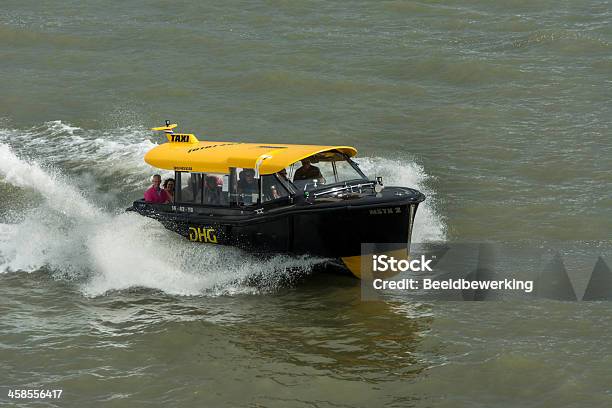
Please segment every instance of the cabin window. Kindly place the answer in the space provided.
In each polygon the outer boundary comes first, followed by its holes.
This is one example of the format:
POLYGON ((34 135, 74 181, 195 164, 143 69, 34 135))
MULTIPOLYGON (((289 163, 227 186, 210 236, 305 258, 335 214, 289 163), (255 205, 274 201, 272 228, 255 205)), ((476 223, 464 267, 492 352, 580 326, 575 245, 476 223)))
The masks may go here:
POLYGON ((193 204, 200 204, 202 201, 202 174, 198 173, 194 173, 180 172, 177 178, 177 202, 193 204))
POLYGON ((290 168, 290 174, 297 189, 301 191, 306 191, 320 188, 326 185, 354 180, 367 180, 361 171, 357 169, 355 164, 342 153, 332 151, 317 154, 299 162, 292 164, 290 168))
POLYGON ((263 202, 266 202, 289 196, 289 192, 283 185, 278 178, 276 174, 262 176, 262 194, 263 202))
POLYGON ((197 173, 177 172, 177 181, 176 188, 177 202, 191 204, 216 205, 227 206, 229 202, 229 176, 226 174, 204 173, 197 173))
POLYGON ((226 174, 207 173, 203 175, 203 205, 216 205, 227 206, 229 203, 229 176, 226 174))
POLYGON ((352 180, 359 179, 363 179, 364 177, 356 171, 350 161, 344 160, 340 160, 332 162, 332 163, 335 168, 336 178, 337 182, 352 180))
POLYGON ((256 204, 260 202, 259 197, 259 180, 255 178, 255 170, 248 168, 231 168, 230 179, 230 204, 241 206, 256 204))

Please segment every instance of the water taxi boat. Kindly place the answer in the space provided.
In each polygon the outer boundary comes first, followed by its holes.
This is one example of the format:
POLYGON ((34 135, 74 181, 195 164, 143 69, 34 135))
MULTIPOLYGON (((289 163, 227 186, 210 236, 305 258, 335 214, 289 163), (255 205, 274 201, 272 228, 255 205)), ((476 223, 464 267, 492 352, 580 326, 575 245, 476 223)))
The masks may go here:
POLYGON ((358 278, 361 274, 361 243, 410 243, 416 210, 425 197, 422 193, 412 188, 383 186, 382 177, 371 181, 352 159, 358 153, 354 147, 338 146, 201 141, 193 134, 174 133, 175 125, 166 120, 166 125, 152 129, 166 133, 168 142, 157 146, 145 154, 144 161, 154 167, 174 172, 175 185, 173 202, 160 204, 138 200, 128 209, 158 220, 167 228, 193 241, 221 245, 230 245, 258 253, 308 254, 339 261, 358 278))

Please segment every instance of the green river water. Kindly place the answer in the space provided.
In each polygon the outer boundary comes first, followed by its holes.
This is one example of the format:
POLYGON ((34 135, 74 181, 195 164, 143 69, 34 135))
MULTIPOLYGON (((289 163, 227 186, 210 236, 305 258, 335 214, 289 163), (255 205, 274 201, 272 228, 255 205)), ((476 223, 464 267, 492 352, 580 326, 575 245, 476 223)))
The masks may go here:
MULTIPOLYGON (((415 299, 408 294, 377 302, 362 301, 360 282, 349 276, 322 272, 318 258, 277 256, 263 260, 235 249, 192 244, 153 221, 122 211, 143 193, 153 169, 143 162, 143 155, 162 140, 147 129, 170 118, 183 131, 214 140, 355 145, 359 163, 369 176, 382 175, 387 184, 415 187, 428 196, 418 211, 413 239, 417 242, 490 242, 534 248, 560 245, 577 297, 581 298, 598 255, 612 266, 612 3, 598 0, 420 1, 197 1, 193 0, 73 1, 0 0, 0 406, 109 407, 612 407, 612 322, 609 302, 572 302, 526 298, 493 302, 461 302, 415 299), (63 389, 61 399, 16 400, 7 395, 14 389, 63 389)), ((538 274, 542 265, 504 257, 501 268, 523 274, 538 274)))

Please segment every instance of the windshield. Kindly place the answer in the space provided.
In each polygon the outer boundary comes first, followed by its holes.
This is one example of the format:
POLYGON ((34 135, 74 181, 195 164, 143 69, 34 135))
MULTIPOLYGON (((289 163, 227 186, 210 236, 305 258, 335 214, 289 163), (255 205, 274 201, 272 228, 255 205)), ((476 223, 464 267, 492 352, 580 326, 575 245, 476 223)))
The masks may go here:
POLYGON ((338 152, 325 152, 310 157, 291 165, 289 173, 290 178, 299 191, 308 191, 318 189, 330 185, 355 180, 368 180, 358 169, 356 164, 348 159, 345 155, 338 152))

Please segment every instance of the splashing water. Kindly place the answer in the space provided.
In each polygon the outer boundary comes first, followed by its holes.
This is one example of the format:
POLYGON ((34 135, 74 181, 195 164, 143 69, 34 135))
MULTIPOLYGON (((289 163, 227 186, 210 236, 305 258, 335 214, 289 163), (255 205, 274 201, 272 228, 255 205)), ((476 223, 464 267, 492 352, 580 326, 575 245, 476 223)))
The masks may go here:
MULTIPOLYGON (((127 196, 143 194, 144 181, 154 170, 142 161, 143 154, 156 144, 145 139, 145 130, 126 128, 104 133, 100 131, 88 131, 57 121, 24 131, 0 130, 0 158, 0 177, 11 186, 36 192, 42 199, 35 208, 21 211, 19 223, 0 224, 0 272, 50 270, 57 279, 77 280, 83 294, 93 296, 134 287, 145 287, 179 295, 213 295, 272 290, 288 280, 309 272, 323 260, 311 257, 274 256, 263 260, 234 248, 194 244, 165 229, 157 222, 132 213, 122 213, 127 196), (122 203, 109 211, 94 205, 89 190, 110 174, 115 178, 120 177, 124 189, 122 203), (80 181, 85 167, 90 175, 85 187, 77 187, 69 174, 77 174, 80 181), (21 154, 36 154, 35 160, 23 160, 21 154), (250 283, 255 276, 259 282, 254 286, 250 283), (56 169, 58 164, 64 168, 63 173, 56 169)), ((421 167, 411 162, 402 162, 384 158, 366 157, 358 160, 366 174, 384 176, 387 184, 415 187, 429 195, 430 191, 426 187, 427 176, 421 167)), ((436 212, 433 199, 429 197, 420 207, 416 220, 413 241, 444 240, 444 226, 436 212)))
POLYGON ((121 290, 136 286, 158 289, 168 293, 184 295, 209 294, 230 294, 234 293, 272 290, 285 278, 291 279, 293 273, 297 275, 308 272, 322 260, 314 258, 299 258, 277 255, 265 260, 258 259, 235 248, 211 246, 188 242, 165 229, 156 221, 144 218, 136 214, 119 214, 103 225, 98 227, 95 234, 88 242, 88 251, 94 264, 101 273, 95 275, 84 288, 84 292, 89 295, 101 294, 111 290, 121 290), (263 276, 264 285, 257 284, 257 288, 252 287, 248 282, 250 278, 263 276))
MULTIPOLYGON (((72 173, 79 173, 79 179, 70 180, 78 183, 84 174, 91 173, 100 183, 119 184, 123 190, 141 188, 146 175, 150 175, 154 169, 142 160, 145 153, 157 145, 146 138, 151 134, 144 129, 127 127, 109 130, 86 130, 58 121, 52 121, 24 131, 12 129, 0 129, 0 140, 4 140, 19 157, 29 157, 34 154, 36 159, 40 163, 63 169, 72 173)), ((84 180, 85 186, 88 180, 84 180)))
POLYGON ((322 259, 276 256, 262 261, 233 248, 214 247, 189 243, 152 220, 130 213, 112 214, 106 213, 94 206, 58 172, 46 171, 38 164, 19 159, 6 144, 0 144, 0 174, 5 181, 17 187, 35 190, 43 199, 38 207, 25 213, 24 220, 17 224, 0 224, 0 271, 33 271, 45 268, 52 270, 55 276, 79 281, 83 294, 90 296, 100 295, 109 291, 140 287, 156 289, 172 294, 183 295, 219 294, 274 289, 275 285, 298 273, 307 273, 322 259), (251 278, 262 276, 268 287, 253 287, 246 282, 251 278))
POLYGON ((419 190, 427 196, 426 200, 418 207, 417 213, 413 230, 412 242, 418 243, 440 241, 446 240, 446 229, 444 223, 436 210, 435 204, 435 194, 426 184, 428 177, 423 167, 413 162, 402 160, 377 157, 365 157, 356 160, 365 174, 372 178, 376 176, 382 176, 384 180, 385 185, 402 186, 414 188, 419 190))
POLYGON ((49 173, 44 170, 36 163, 29 163, 18 158, 6 144, 0 144, 0 172, 3 176, 5 180, 14 186, 24 188, 35 189, 40 193, 51 208, 62 213, 72 213, 79 217, 88 218, 94 217, 99 214, 96 209, 83 200, 83 196, 76 190, 69 185, 65 183, 57 173, 49 173))

